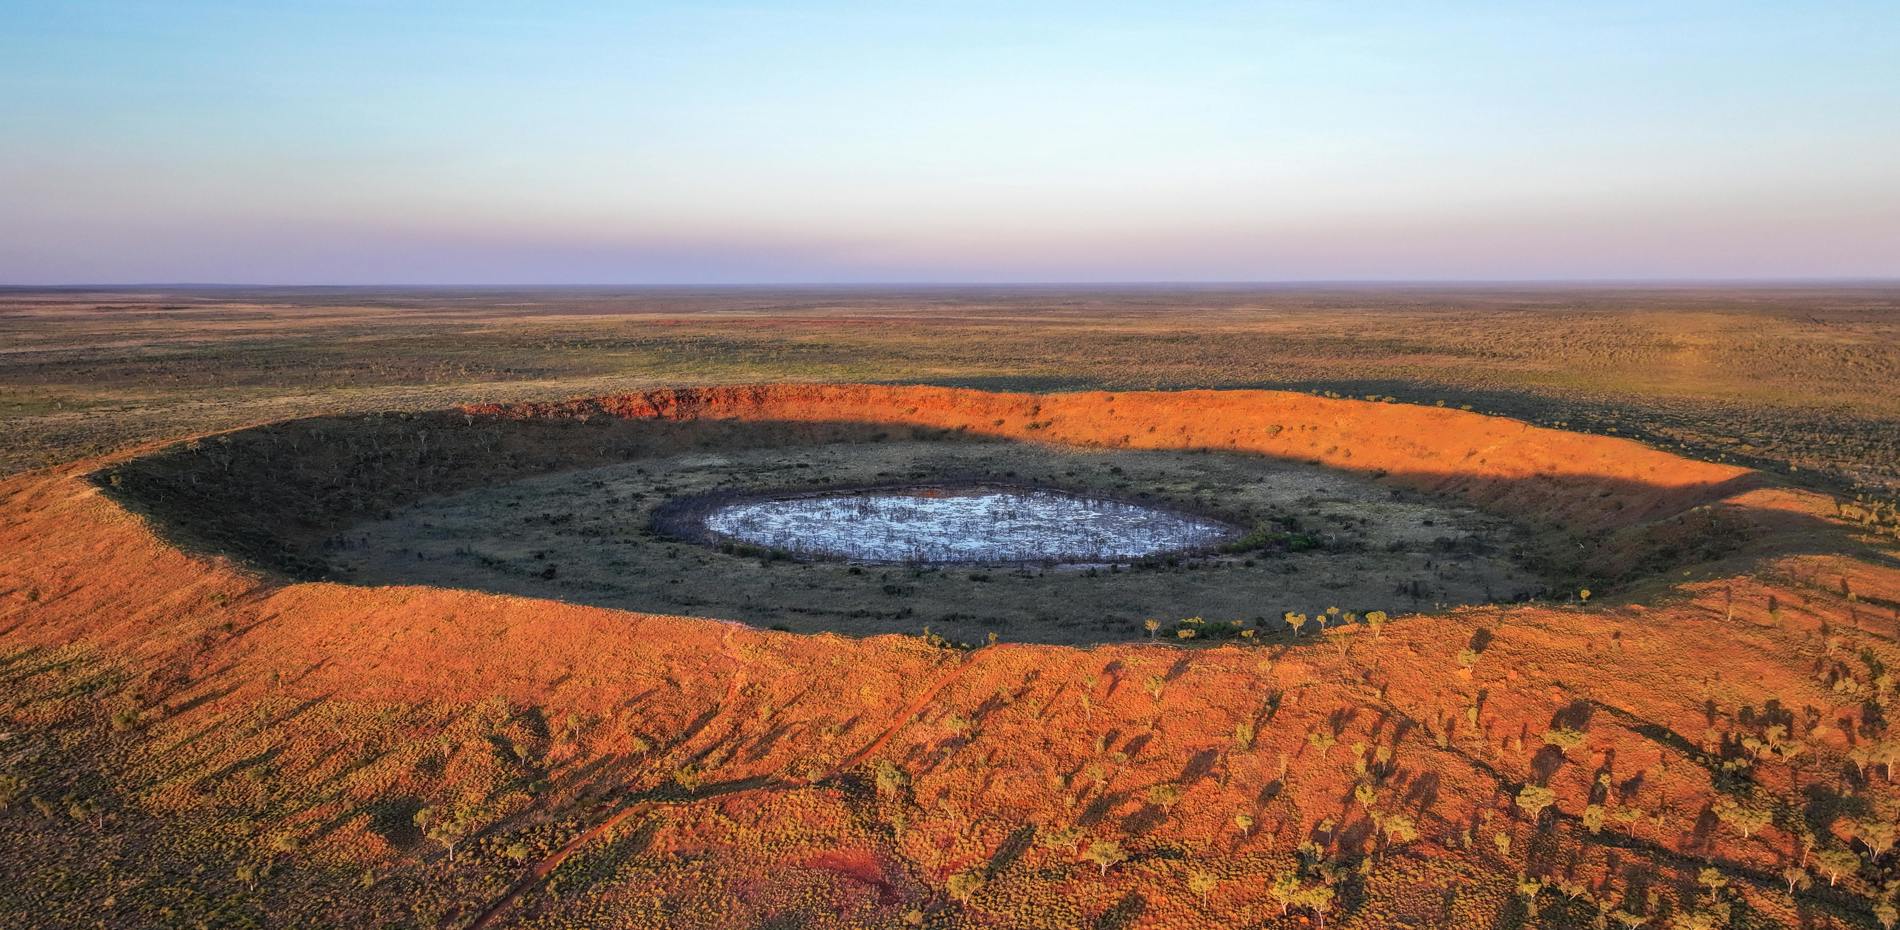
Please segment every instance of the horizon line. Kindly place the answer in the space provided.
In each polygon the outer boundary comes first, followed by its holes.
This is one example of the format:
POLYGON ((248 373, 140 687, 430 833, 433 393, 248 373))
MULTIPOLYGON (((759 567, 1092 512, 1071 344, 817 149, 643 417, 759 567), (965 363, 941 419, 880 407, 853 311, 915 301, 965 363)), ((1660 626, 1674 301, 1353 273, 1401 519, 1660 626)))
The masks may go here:
POLYGON ((327 283, 285 283, 228 281, 15 283, 0 282, 0 291, 109 291, 151 289, 192 290, 492 290, 717 289, 1039 288, 1260 288, 1334 287, 1363 288, 1444 287, 1696 287, 1900 286, 1900 275, 1887 276, 1785 277, 1474 278, 1208 279, 987 281, 901 280, 875 281, 784 281, 560 282, 469 283, 447 282, 411 283, 377 282, 327 283))

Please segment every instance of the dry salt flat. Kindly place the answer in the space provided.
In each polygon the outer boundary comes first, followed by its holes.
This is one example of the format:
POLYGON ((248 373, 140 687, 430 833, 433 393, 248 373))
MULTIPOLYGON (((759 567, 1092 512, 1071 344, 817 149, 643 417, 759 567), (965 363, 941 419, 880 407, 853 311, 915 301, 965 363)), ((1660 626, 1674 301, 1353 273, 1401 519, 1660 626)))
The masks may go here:
POLYGON ((1211 519, 1131 503, 1041 490, 974 488, 954 490, 922 489, 795 497, 734 503, 713 511, 706 519, 707 528, 722 536, 768 548, 868 562, 1110 562, 1211 546, 1237 535, 1235 528, 1211 519))

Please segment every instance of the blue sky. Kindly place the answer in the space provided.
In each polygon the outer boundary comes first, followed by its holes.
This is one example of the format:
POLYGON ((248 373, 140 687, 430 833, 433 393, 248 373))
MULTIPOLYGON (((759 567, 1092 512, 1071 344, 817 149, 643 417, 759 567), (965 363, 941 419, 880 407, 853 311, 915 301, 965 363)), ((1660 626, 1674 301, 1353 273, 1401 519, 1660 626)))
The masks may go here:
POLYGON ((1900 4, 1874 3, 652 3, 3 2, 0 12, 0 283, 208 282, 521 284, 955 281, 1193 281, 1900 277, 1900 4))

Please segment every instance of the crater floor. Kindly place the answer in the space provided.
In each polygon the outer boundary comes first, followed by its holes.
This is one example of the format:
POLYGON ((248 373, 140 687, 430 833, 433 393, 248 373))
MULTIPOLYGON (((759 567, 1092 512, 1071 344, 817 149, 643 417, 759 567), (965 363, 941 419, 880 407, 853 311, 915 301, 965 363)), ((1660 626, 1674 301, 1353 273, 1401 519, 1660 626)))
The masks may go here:
POLYGON ((674 455, 533 478, 426 500, 335 535, 325 542, 325 559, 341 579, 363 584, 423 584, 471 588, 647 612, 711 617, 800 632, 939 634, 955 641, 1093 642, 1147 637, 1146 620, 1158 620, 1167 636, 1189 617, 1198 636, 1236 635, 1245 627, 1283 634, 1282 613, 1327 610, 1410 612, 1457 604, 1517 600, 1543 593, 1544 585, 1520 558, 1531 542, 1528 530, 1480 512, 1379 486, 1344 472, 1250 454, 1082 449, 1016 442, 943 439, 844 443, 674 455), (778 558, 752 547, 699 543, 655 528, 655 511, 683 498, 955 481, 1028 485, 1214 515, 1247 531, 1247 549, 1203 557, 1160 557, 1108 566, 871 565, 778 558))

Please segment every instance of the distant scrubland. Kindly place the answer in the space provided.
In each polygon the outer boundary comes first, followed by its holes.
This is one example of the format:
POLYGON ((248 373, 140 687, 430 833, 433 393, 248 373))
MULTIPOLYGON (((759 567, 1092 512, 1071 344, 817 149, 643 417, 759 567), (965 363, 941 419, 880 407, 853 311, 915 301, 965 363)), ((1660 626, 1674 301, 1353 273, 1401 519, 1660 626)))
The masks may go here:
POLYGON ((0 474, 37 467, 157 438, 320 412, 441 406, 466 401, 553 399, 662 385, 794 380, 912 382, 1030 391, 1101 388, 1280 387, 1474 408, 1582 430, 1633 436, 1700 458, 1738 462, 1890 499, 1900 473, 1900 287, 1292 289, 1288 288, 978 288, 711 290, 382 291, 364 289, 0 291, 0 474))

